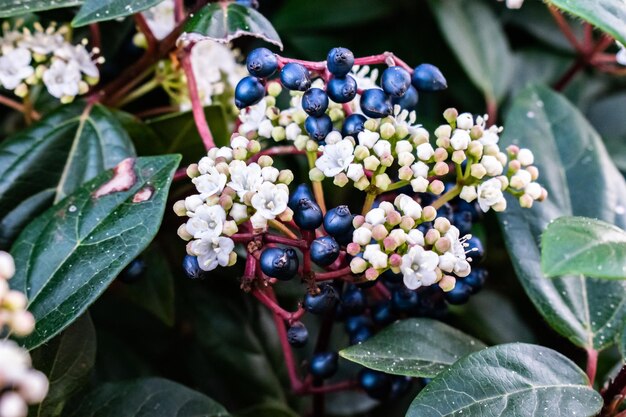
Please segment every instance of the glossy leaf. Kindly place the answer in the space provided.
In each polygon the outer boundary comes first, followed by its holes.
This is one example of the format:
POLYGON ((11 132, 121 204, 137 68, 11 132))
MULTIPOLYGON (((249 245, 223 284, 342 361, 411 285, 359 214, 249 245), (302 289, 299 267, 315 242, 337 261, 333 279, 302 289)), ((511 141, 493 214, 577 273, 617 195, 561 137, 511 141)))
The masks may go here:
POLYGON ((626 3, 622 0, 549 0, 547 1, 562 10, 572 14, 588 22, 602 30, 621 42, 622 44, 626 44, 626 27, 623 22, 626 22, 626 3))
POLYGON ((626 314, 626 282, 601 280, 579 276, 549 279, 542 273, 540 265, 540 236, 550 222, 558 217, 575 215, 602 219, 623 228, 626 224, 626 183, 611 161, 598 135, 580 113, 562 96, 544 87, 530 87, 521 93, 514 102, 505 123, 506 129, 501 139, 502 147, 514 144, 533 150, 540 173, 539 181, 548 191, 548 200, 536 204, 530 209, 522 209, 514 198, 509 196, 507 210, 498 216, 504 234, 505 242, 516 272, 526 292, 546 321, 557 331, 578 346, 601 349, 613 344, 626 314))
POLYGON ((194 391, 180 384, 161 378, 144 378, 126 382, 110 383, 101 385, 81 399, 64 417, 145 417, 158 415, 163 416, 190 417, 229 417, 228 413, 222 406, 200 392, 194 391))
POLYGON ((472 354, 460 360, 434 379, 423 389, 410 406, 407 417, 432 417, 461 416, 470 417, 499 416, 540 417, 546 416, 557 417, 588 417, 595 416, 602 408, 602 397, 590 387, 586 375, 572 361, 555 351, 540 346, 525 344, 506 344, 488 348, 472 354))
POLYGON ((57 0, 53 1, 49 0, 0 0, 0 18, 4 18, 12 16, 16 16, 34 12, 81 5, 84 0, 57 0))
POLYGON ((582 217, 562 217, 549 224, 542 236, 542 257, 541 262, 543 272, 550 277, 569 274, 581 274, 597 278, 616 279, 626 279, 626 232, 611 224, 598 220, 582 217))
POLYGON ((71 23, 75 27, 83 26, 95 22, 110 20, 131 15, 141 11, 145 10, 158 4, 164 0, 84 0, 84 3, 71 23))
POLYGON ((405 319, 394 323, 363 343, 357 344, 340 351, 340 356, 370 368, 391 374, 420 377, 432 377, 438 374, 466 354, 485 348, 483 343, 441 322, 425 318, 405 319))
POLYGON ((488 101, 499 101, 504 98, 509 86, 513 72, 513 57, 505 34, 496 17, 489 7, 482 2, 471 0, 430 0, 429 3, 436 17, 442 32, 452 50, 472 81, 485 96, 488 101))
POLYGON ((106 288, 119 272, 147 246, 156 234, 160 225, 171 180, 180 160, 175 154, 166 156, 139 158, 131 165, 132 159, 123 161, 116 169, 116 175, 111 171, 103 173, 45 212, 35 220, 21 233, 12 250, 17 265, 17 273, 10 283, 13 288, 25 293, 29 301, 28 308, 37 320, 36 331, 22 342, 29 348, 36 347, 53 337, 75 320, 106 288), (102 195, 109 186, 131 186, 125 191, 115 191, 102 195))
POLYGON ((242 36, 253 36, 275 45, 282 50, 283 46, 278 34, 270 22, 260 13, 253 8, 232 2, 218 2, 207 4, 190 18, 184 28, 185 32, 180 36, 180 41, 184 43, 189 42, 193 43, 207 39, 223 43, 228 43, 242 36))
POLYGON ((83 183, 91 179, 104 170, 112 168, 123 159, 135 155, 134 147, 123 127, 107 108, 98 105, 86 109, 83 103, 76 103, 61 107, 27 129, 19 132, 0 143, 0 248, 8 246, 27 223, 50 206, 73 192, 83 183))

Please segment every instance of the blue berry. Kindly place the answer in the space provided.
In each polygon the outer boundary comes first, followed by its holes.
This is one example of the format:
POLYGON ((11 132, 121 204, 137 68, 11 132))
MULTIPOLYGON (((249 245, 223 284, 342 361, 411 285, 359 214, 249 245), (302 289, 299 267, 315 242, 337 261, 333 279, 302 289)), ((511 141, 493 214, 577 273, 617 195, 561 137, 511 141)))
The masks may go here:
POLYGON ((387 269, 386 271, 382 273, 382 277, 384 281, 394 284, 398 284, 403 282, 403 274, 401 273, 394 273, 391 269, 387 269))
POLYGON ((309 89, 311 85, 311 81, 309 72, 303 65, 296 63, 288 63, 281 69, 280 78, 281 82, 284 87, 290 90, 305 91, 309 89))
POLYGON ((332 130, 333 126, 331 118, 327 114, 323 114, 317 117, 311 116, 307 117, 305 121, 305 129, 311 138, 316 141, 319 142, 323 141, 326 137, 332 130))
POLYGON ((461 236, 471 233, 472 225, 472 214, 468 211, 459 211, 454 213, 452 222, 459 230, 461 236))
POLYGON ((315 377, 324 379, 328 378, 332 376, 337 372, 338 366, 338 354, 335 352, 319 352, 313 356, 309 365, 309 370, 311 374, 315 377))
POLYGON ((459 199, 458 206, 458 211, 467 211, 471 213, 472 219, 473 222, 477 222, 483 217, 483 213, 480 209, 479 205, 476 201, 469 203, 463 200, 459 199))
POLYGON ((429 64, 422 64, 415 68, 412 77, 412 84, 417 90, 430 92, 442 90, 447 88, 447 82, 441 71, 436 66, 429 64))
POLYGON ((346 48, 338 47, 333 49, 328 53, 327 60, 327 67, 330 72, 337 77, 342 77, 348 74, 352 68, 354 64, 354 54, 346 48))
POLYGON ((473 268, 469 275, 462 279, 464 283, 470 286, 472 294, 479 292, 483 287, 487 278, 488 273, 485 269, 481 268, 473 268))
POLYGON ((312 201, 315 201, 314 197, 308 184, 304 183, 297 186, 296 190, 291 194, 288 203, 288 207, 295 211, 298 203, 301 199, 306 198, 312 201))
POLYGON ((353 345, 362 343, 369 339, 373 334, 373 332, 370 327, 364 326, 349 334, 349 341, 350 345, 353 345))
POLYGON ((287 334, 287 338, 290 345, 297 348, 305 346, 308 340, 308 331, 305 325, 301 322, 296 322, 288 329, 287 334))
POLYGON ((311 116, 319 116, 323 115, 328 107, 329 102, 328 95, 322 89, 318 88, 311 88, 306 91, 302 97, 302 107, 305 112, 311 116))
POLYGON ((263 249, 260 258, 260 266, 263 273, 270 277, 276 278, 284 281, 292 279, 298 272, 299 263, 297 255, 294 249, 288 248, 286 249, 274 247, 263 249))
POLYGON ((327 266, 333 263, 338 258, 340 250, 340 247, 333 237, 329 236, 324 236, 314 240, 311 245, 310 250, 310 257, 313 262, 320 266, 327 266))
POLYGON ((265 89, 259 79, 253 76, 248 76, 240 80, 235 89, 235 104, 240 109, 256 104, 265 96, 265 89))
POLYGON ((248 56, 246 62, 247 69, 250 74, 256 77, 263 78, 267 78, 274 74, 278 67, 278 60, 275 54, 266 48, 256 48, 248 56))
POLYGON ((386 69, 383 73, 381 79, 381 85, 384 91, 391 96, 396 97, 403 97, 411 85, 411 76, 406 70, 399 66, 394 66, 386 69))
POLYGON ((355 113, 347 117, 344 121, 342 129, 342 134, 345 138, 345 136, 353 136, 356 140, 358 133, 364 131, 364 124, 368 118, 360 114, 355 113))
POLYGON ((333 236, 342 235, 350 233, 354 230, 352 223, 353 217, 347 205, 340 205, 328 211, 324 217, 324 227, 327 233, 333 236))
POLYGON ((345 322, 345 329, 347 333, 351 334, 356 332, 362 327, 371 327, 371 321, 366 317, 362 315, 356 315, 347 318, 345 322))
POLYGON ((471 238, 466 241, 466 245, 465 249, 467 258, 471 259, 472 265, 476 265, 482 261, 485 253, 483 247, 482 242, 476 236, 472 236, 471 238))
POLYGON ((196 279, 203 278, 204 272, 199 266, 198 261, 196 256, 186 255, 183 261, 182 265, 185 272, 188 277, 192 279, 196 279))
POLYGON ((307 293, 304 300, 304 308, 312 314, 323 315, 333 311, 339 300, 337 292, 331 283, 324 283, 319 286, 320 293, 313 295, 307 293))
POLYGON ((322 224, 323 216, 321 209, 315 202, 307 198, 301 198, 298 202, 294 209, 294 216, 293 218, 298 227, 305 230, 315 230, 322 224))
POLYGON ((418 103, 419 99, 419 95, 416 89, 412 86, 410 86, 404 95, 400 97, 392 97, 391 101, 393 105, 399 105, 403 109, 410 111, 415 109, 418 103))
POLYGON ((443 217, 447 219, 451 222, 455 221, 454 220, 454 212, 452 207, 449 203, 445 203, 438 209, 437 210, 437 217, 443 217))
POLYGON ((345 313, 348 315, 354 315, 362 313, 364 311, 366 304, 366 298, 362 290, 357 287, 351 287, 346 290, 342 295, 341 300, 341 304, 345 313))
POLYGON ((402 288, 393 292, 392 297, 391 303, 393 311, 398 313, 409 312, 417 307, 419 302, 419 298, 418 293, 414 291, 407 288, 402 288))
POLYGON ((388 374, 370 369, 364 367, 359 374, 359 384, 364 391, 372 398, 380 400, 386 399, 389 395, 391 391, 391 378, 388 374))
POLYGON ((382 118, 392 114, 392 104, 387 94, 383 90, 376 88, 372 88, 364 91, 360 100, 360 106, 363 113, 367 116, 373 118, 382 118))
POLYGON ((457 305, 466 303, 469 299, 471 294, 472 294, 472 290, 470 286, 461 280, 457 280, 455 287, 450 291, 443 294, 447 302, 451 304, 457 305))
POLYGON ((331 100, 336 103, 348 103, 356 97, 358 86, 356 81, 351 75, 347 75, 344 77, 333 77, 327 84, 327 93, 331 100))
POLYGON ((393 400, 393 399, 397 399, 404 395, 409 389, 411 385, 412 379, 411 377, 401 376, 392 376, 392 381, 391 390, 389 398, 393 400))
POLYGON ((446 313, 448 307, 444 299, 444 292, 437 286, 429 286, 419 293, 419 305, 415 313, 420 317, 442 318, 446 313))
POLYGON ((392 310, 389 302, 373 306, 371 310, 371 315, 372 319, 376 324, 384 326, 391 323, 397 319, 396 315, 392 311, 392 310))
POLYGON ((144 274, 147 268, 146 264, 144 260, 140 258, 137 258, 132 261, 123 269, 118 278, 121 281, 128 284, 136 282, 140 280, 144 274))

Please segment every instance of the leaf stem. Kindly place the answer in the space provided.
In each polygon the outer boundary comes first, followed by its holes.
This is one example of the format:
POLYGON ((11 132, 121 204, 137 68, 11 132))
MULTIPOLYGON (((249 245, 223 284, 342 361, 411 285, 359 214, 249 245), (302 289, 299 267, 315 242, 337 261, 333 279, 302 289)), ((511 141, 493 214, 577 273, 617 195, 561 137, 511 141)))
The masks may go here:
POLYGON ((448 191, 442 195, 430 205, 436 209, 440 208, 446 203, 454 198, 459 195, 461 190, 461 186, 457 183, 455 186, 448 191))
POLYGON ((598 358, 598 351, 592 348, 586 348, 587 358, 586 373, 588 377, 590 382, 590 386, 593 386, 597 370, 598 358))
POLYGON ((117 103, 117 107, 122 107, 135 100, 143 96, 156 88, 160 86, 160 82, 155 78, 147 82, 140 87, 136 89, 129 94, 117 103))
POLYGON ((274 220, 269 220, 268 223, 270 226, 278 230, 288 237, 294 240, 299 240, 299 238, 288 228, 282 223, 280 221, 274 220))
MULTIPOLYGON (((321 181, 311 181, 312 183, 313 191, 316 201, 320 208, 323 214, 326 214, 326 209, 324 193, 321 181)), ((306 153, 310 169, 314 168, 317 158, 317 151, 309 151, 306 153)))
MULTIPOLYGON (((0 95, 0 104, 13 109, 21 113, 25 113, 26 107, 18 102, 5 96, 0 95)), ((39 113, 32 109, 30 111, 30 116, 32 120, 39 120, 41 117, 39 113)))
POLYGON ((362 215, 366 215, 370 210, 378 194, 375 192, 371 191, 367 193, 362 210, 362 215))

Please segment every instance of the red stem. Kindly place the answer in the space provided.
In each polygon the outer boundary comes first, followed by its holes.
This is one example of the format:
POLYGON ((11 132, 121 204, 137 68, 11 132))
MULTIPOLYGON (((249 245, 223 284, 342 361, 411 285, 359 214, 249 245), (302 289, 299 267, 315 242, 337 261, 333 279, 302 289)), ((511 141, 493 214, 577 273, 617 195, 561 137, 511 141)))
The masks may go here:
POLYGON ((553 6, 548 6, 549 10, 556 22, 559 28, 564 35, 573 47, 580 53, 584 53, 584 49, 577 39, 567 21, 557 8, 553 6))
POLYGON ((98 23, 93 23, 89 25, 89 27, 91 34, 91 44, 99 50, 101 56, 102 52, 101 33, 98 23))
MULTIPOLYGON (((241 243, 247 243, 251 241, 255 236, 255 234, 251 233, 238 233, 231 236, 230 237, 234 242, 241 243)), ((248 256, 253 258, 251 254, 248 254, 248 256)))
POLYGON ((182 167, 177 170, 174 175, 173 180, 175 182, 183 180, 188 179, 187 172, 187 167, 182 167))
POLYGON ((158 44, 158 40, 156 39, 145 18, 142 13, 137 13, 133 15, 136 24, 140 32, 145 36, 148 46, 147 53, 153 53, 156 49, 158 44))
MULTIPOLYGON (((278 305, 274 299, 263 291, 257 288, 255 288, 252 292, 256 298, 276 315, 278 315, 282 320, 286 321, 290 324, 300 319, 304 315, 306 311, 302 307, 298 308, 295 312, 288 312, 278 305)), ((271 291, 273 295, 273 290, 269 287, 266 291, 271 291)))
POLYGON ((335 271, 316 273, 316 281, 323 281, 333 279, 337 279, 347 277, 352 277, 352 272, 349 266, 335 271))
POLYGON ((292 389, 295 392, 301 392, 303 385, 298 375, 297 368, 291 347, 289 344, 285 324, 282 319, 278 314, 273 314, 274 322, 278 333, 279 339, 283 352, 286 366, 292 389))
POLYGON ((587 356, 587 360, 586 373, 590 381, 590 386, 593 386, 596 374, 598 361, 598 351, 592 348, 587 348, 586 350, 587 356))
POLYGON ((214 140, 207 122, 205 112, 199 96, 197 85, 190 58, 191 52, 190 50, 188 51, 182 51, 181 58, 181 63, 187 79, 187 84, 195 123, 198 131, 201 137, 206 150, 216 147, 214 140))
POLYGON ((318 387, 312 386, 306 387, 302 390, 301 394, 317 394, 338 392, 355 389, 359 386, 358 382, 353 380, 347 380, 332 384, 318 387))
POLYGON ((305 249, 309 246, 307 242, 303 240, 297 240, 281 236, 270 234, 265 234, 264 239, 266 242, 286 245, 293 246, 297 247, 301 249, 305 249))

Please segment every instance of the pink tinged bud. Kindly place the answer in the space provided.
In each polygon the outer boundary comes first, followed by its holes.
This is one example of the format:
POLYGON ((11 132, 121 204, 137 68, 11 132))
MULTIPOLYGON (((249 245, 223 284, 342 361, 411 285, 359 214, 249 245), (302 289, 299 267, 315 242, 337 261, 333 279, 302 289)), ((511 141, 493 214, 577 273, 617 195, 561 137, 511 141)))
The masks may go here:
POLYGON ((362 176, 358 181, 354 183, 354 187, 362 191, 363 191, 369 187, 370 186, 370 182, 366 176, 362 176))
POLYGON ((191 178, 194 178, 200 175, 199 169, 198 168, 198 164, 194 163, 189 165, 186 170, 186 174, 191 178))
POLYGON ((17 311, 22 310, 26 307, 27 303, 27 299, 25 295, 19 291, 11 290, 5 295, 2 301, 2 306, 6 309, 10 311, 17 311))
POLYGON ((439 176, 443 176, 448 174, 449 172, 449 167, 447 163, 445 162, 437 162, 434 166, 433 171, 435 175, 439 176))
POLYGON ((372 238, 378 241, 380 241, 384 239, 384 238, 388 236, 388 231, 384 225, 382 224, 375 226, 372 230, 372 238))
POLYGON ((398 268, 401 266, 402 262, 402 258, 399 254, 393 253, 395 254, 390 255, 389 259, 389 263, 392 268, 398 268))
POLYGON ((356 274, 360 274, 364 272, 367 268, 368 264, 364 259, 357 257, 356 257, 351 260, 350 265, 351 271, 356 274))
POLYGON ((406 232, 414 228, 415 224, 416 224, 415 220, 408 216, 403 216, 401 221, 400 224, 400 228, 406 232))
POLYGON ((219 173, 223 174, 228 175, 230 171, 229 166, 226 162, 219 162, 221 163, 217 163, 215 167, 219 173))
POLYGON ((399 170, 398 171, 398 175, 399 179, 405 181, 409 181, 411 180, 413 176, 413 172, 410 166, 401 166, 399 170))
POLYGON ((481 126, 475 125, 476 126, 472 126, 470 130, 470 136, 473 140, 480 139, 483 135, 483 129, 481 126))
POLYGON ((440 125, 435 131, 434 133, 437 138, 443 137, 447 137, 449 138, 451 136, 452 130, 450 126, 448 125, 440 125))
POLYGON ((429 229, 424 238, 427 245, 433 245, 435 244, 437 240, 441 238, 441 235, 439 231, 435 229, 429 229))
POLYGON ((393 163, 394 159, 392 155, 390 154, 384 154, 380 159, 381 165, 386 167, 390 167, 393 163))
POLYGON ((411 186, 414 192, 425 192, 428 188, 429 183, 428 179, 427 179, 423 177, 419 177, 410 181, 411 186))
POLYGON ((456 279, 452 276, 448 275, 444 275, 439 282, 440 287, 444 292, 448 292, 453 290, 456 284, 456 279))
POLYGON ((439 180, 433 180, 428 187, 429 191, 436 195, 440 195, 445 190, 445 186, 443 182, 439 180))
POLYGON ((442 162, 446 161, 448 157, 448 153, 445 148, 441 147, 438 147, 435 151, 434 156, 434 160, 437 162, 442 162))
POLYGON ((180 238, 186 241, 192 240, 193 236, 187 232, 185 224, 181 224, 177 230, 177 233, 180 238))
POLYGON ((486 169, 485 168, 482 164, 478 163, 470 165, 470 175, 475 178, 478 179, 482 179, 487 173, 486 169))
POLYGON ((238 232, 238 228, 236 222, 233 220, 228 220, 230 221, 225 221, 223 227, 223 234, 228 235, 226 236, 231 236, 238 232))
POLYGON ((233 205, 233 198, 227 195, 221 195, 219 199, 219 204, 224 210, 228 212, 233 205))
POLYGON ((21 337, 29 335, 34 330, 35 324, 35 320, 33 316, 30 312, 26 311, 18 311, 11 316, 10 321, 10 327, 15 335, 21 337))
POLYGON ((441 234, 444 234, 448 232, 451 226, 451 225, 450 221, 446 218, 442 217, 438 217, 440 218, 435 219, 434 226, 441 234))
POLYGON ((13 391, 9 391, 1 395, 0 400, 0 415, 10 417, 21 417, 26 416, 28 412, 28 408, 24 400, 20 395, 13 391))
POLYGON ((220 197, 216 194, 206 198, 205 203, 210 206, 211 206, 215 205, 219 203, 219 199, 220 197))
POLYGON ((188 255, 197 256, 197 255, 192 249, 193 245, 192 245, 194 241, 189 241, 186 246, 186 252, 188 255))
POLYGON ((402 217, 400 213, 395 210, 391 210, 387 215, 387 222, 389 225, 394 226, 398 225, 402 221, 402 217))
POLYGON ((432 221, 436 218, 437 214, 437 210, 432 206, 427 206, 423 208, 422 213, 422 220, 426 222, 432 221))
POLYGON ((236 193, 233 189, 229 187, 225 187, 222 192, 222 195, 227 195, 231 197, 233 197, 237 194, 236 193))
POLYGON ((457 150, 453 152, 452 157, 452 161, 458 164, 460 164, 465 161, 466 157, 465 151, 461 150, 457 150))
POLYGON ((458 116, 458 111, 454 108, 449 108, 444 111, 443 116, 446 121, 451 125, 456 126, 456 120, 458 116))
POLYGON ((375 268, 371 267, 365 271, 365 276, 367 280, 372 281, 377 279, 380 274, 375 268))
POLYGON ((519 199, 520 206, 523 208, 531 208, 533 204, 534 201, 532 197, 528 194, 523 194, 519 199))
POLYGON ((286 208, 278 217, 282 222, 288 222, 292 220, 294 212, 290 208, 286 208))
POLYGON ((360 251, 361 253, 361 247, 359 244, 352 242, 348 244, 346 248, 347 253, 353 256, 356 256, 360 251))
POLYGON ((352 224, 355 229, 358 228, 365 223, 365 217, 362 215, 355 215, 353 219, 352 224))
POLYGON ((483 144, 478 141, 474 141, 469 144, 467 152, 469 155, 476 159, 480 159, 482 157, 483 153, 483 144))
POLYGON ((514 173, 520 170, 521 168, 521 163, 517 160, 513 160, 509 162, 508 167, 509 171, 513 173, 514 173))
POLYGON ((26 402, 30 404, 36 404, 42 402, 48 393, 49 383, 46 375, 41 372, 34 370, 29 370, 23 377, 18 389, 19 393, 26 402))
POLYGON ((519 146, 515 145, 509 145, 506 149, 507 152, 512 156, 513 156, 517 155, 520 150, 519 146))
POLYGON ((436 145, 441 148, 446 149, 450 148, 451 146, 451 139, 448 137, 441 137, 436 140, 436 145))
POLYGON ((533 166, 529 166, 525 168, 531 175, 531 177, 532 181, 536 181, 539 177, 539 171, 537 167, 533 166))
POLYGON ((180 217, 185 216, 186 216, 187 212, 187 211, 184 200, 178 200, 173 206, 173 210, 176 215, 180 217))
POLYGON ((337 174, 334 178, 333 182, 336 186, 340 187, 344 187, 349 181, 349 180, 346 174, 342 172, 342 173, 337 174))
POLYGON ((439 239, 438 239, 434 246, 435 250, 439 253, 444 253, 451 249, 451 244, 450 239, 446 238, 447 237, 443 237, 439 239))
POLYGON ((385 237, 383 241, 383 245, 386 252, 390 252, 395 250, 399 245, 397 241, 397 240, 392 237, 385 237))
POLYGON ((255 154, 259 152, 260 152, 261 148, 260 142, 256 140, 250 140, 250 141, 247 146, 247 149, 249 153, 255 154))
POLYGON ((543 187, 541 193, 540 197, 536 200, 540 201, 544 201, 548 196, 548 191, 544 188, 543 187))

